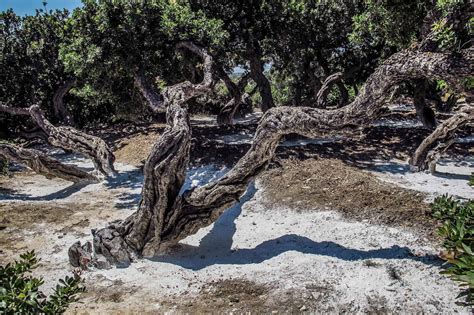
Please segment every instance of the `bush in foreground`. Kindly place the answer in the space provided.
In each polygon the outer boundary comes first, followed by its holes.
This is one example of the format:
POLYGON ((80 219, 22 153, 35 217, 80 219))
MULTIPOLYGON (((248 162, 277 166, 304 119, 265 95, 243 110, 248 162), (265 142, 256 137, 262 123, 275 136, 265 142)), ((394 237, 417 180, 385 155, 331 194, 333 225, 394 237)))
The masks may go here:
POLYGON ((445 249, 442 256, 448 263, 447 267, 443 272, 459 283, 463 289, 458 298, 466 298, 466 305, 474 305, 474 201, 470 200, 465 202, 461 202, 447 196, 443 196, 435 199, 432 205, 432 216, 437 219, 443 221, 442 226, 438 229, 438 233, 444 238, 443 246, 445 249))
POLYGON ((66 277, 60 280, 52 294, 48 297, 42 293, 39 289, 44 282, 42 278, 36 278, 30 275, 32 270, 36 268, 39 262, 34 251, 31 251, 24 254, 20 255, 20 260, 4 266, 0 266, 0 314, 55 314, 64 313, 70 303, 76 301, 78 294, 85 291, 85 287, 82 286, 82 279, 76 274, 72 277, 66 277))

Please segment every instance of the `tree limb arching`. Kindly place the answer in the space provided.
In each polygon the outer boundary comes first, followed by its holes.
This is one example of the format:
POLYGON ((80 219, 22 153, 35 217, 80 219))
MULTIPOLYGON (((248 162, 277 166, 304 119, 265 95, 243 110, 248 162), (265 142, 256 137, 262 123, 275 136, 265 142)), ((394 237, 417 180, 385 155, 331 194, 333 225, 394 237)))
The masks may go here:
POLYGON ((74 125, 74 121, 71 114, 67 108, 64 103, 64 96, 69 92, 76 82, 76 79, 70 79, 60 86, 56 92, 53 97, 53 109, 55 117, 60 121, 68 125, 74 125))
POLYGON ((76 183, 84 183, 97 182, 97 178, 91 174, 71 165, 66 165, 55 159, 48 156, 40 151, 36 150, 23 148, 8 144, 0 143, 0 156, 6 159, 28 167, 37 173, 43 175, 48 178, 57 177, 76 183))
POLYGON ((452 143, 455 137, 455 134, 458 129, 463 126, 474 121, 474 108, 473 104, 464 104, 456 113, 456 114, 442 123, 426 138, 423 141, 418 147, 410 160, 410 164, 414 170, 429 170, 433 173, 435 171, 436 163, 440 156, 452 143))
POLYGON ((337 72, 330 75, 326 78, 318 92, 316 96, 316 106, 319 108, 323 108, 327 102, 327 97, 333 85, 337 84, 341 94, 341 102, 344 104, 348 99, 348 94, 347 89, 339 87, 344 84, 340 81, 342 81, 345 75, 341 72, 337 72))
POLYGON ((134 74, 134 83, 135 87, 139 90, 146 101, 150 109, 155 113, 165 113, 166 109, 163 103, 163 100, 160 94, 156 92, 154 87, 151 85, 146 77, 143 69, 138 69, 134 74))
POLYGON ((179 105, 189 95, 197 93, 195 89, 198 85, 180 84, 169 88, 168 100, 175 100, 168 105, 168 125, 163 136, 155 145, 145 165, 145 177, 141 201, 138 211, 123 221, 114 223, 103 229, 93 232, 95 249, 98 254, 102 254, 111 262, 117 264, 128 264, 137 256, 153 256, 163 252, 168 248, 186 237, 211 224, 227 209, 238 201, 245 192, 250 181, 267 167, 274 155, 276 148, 284 135, 294 133, 308 137, 318 136, 321 131, 329 131, 354 125, 368 125, 380 115, 388 93, 393 86, 405 80, 419 78, 443 79, 455 87, 460 87, 460 82, 467 77, 472 75, 474 68, 474 55, 472 50, 465 50, 461 54, 423 53, 407 50, 394 55, 384 62, 369 78, 354 101, 345 107, 329 110, 304 107, 277 107, 271 109, 264 114, 256 132, 251 148, 228 173, 219 179, 204 186, 189 190, 180 195, 179 191, 184 181, 185 170, 189 157, 190 128, 187 110, 179 105))
POLYGON ((109 176, 115 175, 115 170, 113 164, 115 158, 110 148, 102 139, 85 133, 71 127, 62 126, 56 127, 49 122, 38 105, 33 105, 28 108, 16 108, 0 105, 0 111, 15 115, 21 115, 28 116, 45 132, 48 142, 52 145, 70 151, 79 153, 91 158, 97 172, 102 175, 109 176))

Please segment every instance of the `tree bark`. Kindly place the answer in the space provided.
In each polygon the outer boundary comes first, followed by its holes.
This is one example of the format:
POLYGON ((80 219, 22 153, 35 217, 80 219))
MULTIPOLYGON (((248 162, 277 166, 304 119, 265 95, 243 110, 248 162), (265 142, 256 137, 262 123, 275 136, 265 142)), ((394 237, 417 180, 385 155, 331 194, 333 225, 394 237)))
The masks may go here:
POLYGON ((414 100, 413 100, 417 115, 426 129, 435 129, 437 124, 434 111, 432 110, 426 102, 427 87, 427 83, 428 83, 426 79, 416 79, 414 87, 414 100))
POLYGON ((218 125, 231 125, 234 116, 243 100, 245 87, 247 84, 249 79, 249 75, 245 74, 242 76, 237 84, 235 84, 223 69, 219 68, 217 71, 219 77, 224 83, 229 91, 232 98, 226 105, 222 108, 217 116, 217 121, 218 125))
POLYGON ((348 103, 349 98, 349 94, 345 86, 342 81, 345 77, 350 75, 356 71, 357 67, 351 69, 346 73, 342 73, 338 72, 334 74, 330 74, 329 65, 319 49, 316 53, 316 57, 317 61, 323 70, 324 73, 327 77, 321 88, 322 89, 324 88, 328 90, 322 91, 321 95, 325 98, 322 101, 322 103, 318 103, 320 92, 317 93, 316 98, 316 104, 323 104, 326 102, 326 98, 333 84, 335 84, 340 92, 340 96, 339 105, 342 106, 348 103), (326 81, 328 81, 326 86, 326 81))
POLYGON ((73 182, 97 182, 97 178, 94 176, 74 166, 64 164, 55 159, 49 157, 40 151, 18 147, 13 145, 0 143, 0 156, 6 159, 28 167, 37 173, 43 175, 48 178, 57 177, 73 182))
POLYGON ((71 89, 75 85, 76 80, 69 80, 60 86, 53 97, 53 108, 55 117, 60 121, 68 125, 74 125, 74 121, 72 116, 67 108, 64 103, 64 97, 71 89))
POLYGON ((146 77, 143 69, 138 69, 134 74, 134 85, 140 92, 146 101, 149 108, 155 113, 165 113, 166 109, 163 104, 162 96, 154 90, 156 89, 151 85, 146 77))
POLYGON ((456 114, 439 125, 419 146, 410 160, 410 164, 415 171, 429 170, 434 173, 437 161, 443 152, 451 145, 457 130, 466 124, 474 121, 474 106, 471 104, 465 104, 456 114))
POLYGON ((341 94, 341 97, 339 103, 341 106, 347 103, 349 96, 348 92, 343 83, 341 82, 345 75, 341 72, 337 72, 327 77, 323 84, 319 90, 316 97, 316 106, 319 108, 323 108, 327 102, 327 97, 331 89, 332 85, 336 84, 341 94))
POLYGON ((248 58, 250 67, 250 76, 255 82, 258 88, 262 101, 261 108, 264 113, 271 108, 275 106, 272 94, 270 82, 267 78, 264 73, 264 63, 261 59, 260 48, 255 42, 252 46, 247 49, 248 58))
MULTIPOLYGON (((161 253, 184 238, 213 223, 228 208, 237 202, 244 193, 250 181, 268 166, 282 137, 293 133, 309 137, 316 137, 323 131, 330 131, 356 125, 367 126, 380 115, 391 87, 405 80, 426 77, 433 79, 442 79, 458 87, 465 78, 472 75, 474 66, 474 57, 472 51, 468 50, 458 55, 423 53, 404 51, 394 55, 383 63, 369 78, 354 101, 345 107, 329 110, 304 107, 275 107, 266 112, 259 123, 251 148, 228 173, 219 179, 204 186, 189 190, 180 195, 179 191, 182 186, 189 157, 189 144, 191 135, 187 110, 180 106, 186 97, 171 97, 171 91, 188 95, 186 91, 175 87, 170 88, 168 111, 168 126, 163 136, 154 147, 145 166, 145 176, 142 198, 138 211, 123 221, 114 223, 99 231, 93 231, 95 251, 116 264, 128 264, 138 256, 152 256, 161 253)), ((190 91, 196 94, 195 86, 190 85, 190 91)))
POLYGON ((71 127, 62 126, 56 127, 51 124, 46 118, 38 105, 33 105, 28 108, 14 108, 3 105, 0 105, 0 111, 6 112, 15 115, 27 115, 45 132, 48 142, 52 145, 70 151, 79 153, 91 158, 97 172, 106 176, 112 176, 116 174, 113 165, 115 158, 110 148, 102 139, 82 132, 71 127))

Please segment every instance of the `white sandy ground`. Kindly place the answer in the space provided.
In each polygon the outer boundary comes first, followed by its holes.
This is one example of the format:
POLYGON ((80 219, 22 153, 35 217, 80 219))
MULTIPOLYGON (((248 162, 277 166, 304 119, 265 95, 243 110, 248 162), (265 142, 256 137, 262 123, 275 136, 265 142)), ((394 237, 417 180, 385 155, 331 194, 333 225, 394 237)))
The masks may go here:
MULTIPOLYGON (((297 292, 312 305, 318 305, 316 309, 306 308, 310 311, 341 310, 352 313, 368 313, 372 301, 381 301, 387 312, 412 313, 469 314, 469 310, 454 304, 459 290, 455 283, 440 273, 440 261, 435 257, 440 248, 434 248, 430 241, 409 231, 366 223, 347 221, 334 211, 297 211, 276 205, 269 209, 263 205, 264 189, 257 184, 250 186, 241 203, 228 210, 215 224, 184 240, 181 246, 169 254, 151 259, 142 259, 123 269, 100 270, 83 273, 87 287, 99 293, 109 291, 126 291, 120 303, 106 302, 89 297, 71 308, 71 312, 114 313, 120 310, 132 310, 163 311, 161 302, 174 294, 193 295, 216 280, 242 278, 271 286, 274 296, 288 291, 297 292), (400 279, 392 277, 394 270, 400 279)), ((118 163, 119 176, 102 183, 81 187, 57 179, 48 180, 38 174, 13 183, 11 187, 16 191, 14 195, 0 195, 0 202, 18 202, 22 200, 40 203, 81 203, 114 205, 107 215, 111 219, 124 218, 136 210, 143 177, 137 169, 118 163)), ((58 279, 70 273, 72 269, 67 262, 67 248, 77 240, 90 240, 90 229, 103 227, 105 222, 97 218, 89 217, 90 226, 78 229, 79 233, 65 234, 53 227, 39 222, 25 234, 25 240, 17 245, 36 249, 43 262, 38 271, 46 278, 45 288, 50 289, 58 279)), ((411 174, 403 162, 397 161, 376 165, 374 172, 381 178, 409 188, 437 195, 447 192, 466 198, 473 198, 473 189, 467 185, 467 177, 460 176, 472 172, 473 160, 464 163, 442 162, 440 169, 450 174, 441 177, 428 174, 411 174)), ((202 184, 225 173, 226 169, 209 166, 190 170, 185 187, 202 184)), ((58 153, 59 158, 90 169, 90 161, 76 156, 66 156, 58 153)), ((228 309, 238 313, 234 305, 228 309)))

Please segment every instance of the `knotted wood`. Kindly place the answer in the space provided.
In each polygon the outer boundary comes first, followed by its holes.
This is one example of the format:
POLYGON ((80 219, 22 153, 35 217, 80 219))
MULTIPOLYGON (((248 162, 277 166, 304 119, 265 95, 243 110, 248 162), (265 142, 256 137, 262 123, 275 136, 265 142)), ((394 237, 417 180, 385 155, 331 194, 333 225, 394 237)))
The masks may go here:
POLYGON ((28 115, 44 133, 48 142, 52 145, 70 151, 80 153, 91 159, 98 174, 105 176, 111 176, 115 175, 115 170, 113 164, 115 158, 109 146, 101 138, 90 135, 68 126, 61 126, 57 127, 51 124, 38 105, 33 105, 28 108, 16 108, 0 105, 0 111, 15 115, 28 115))
POLYGON ((192 95, 199 95, 209 89, 212 84, 212 78, 210 74, 212 59, 204 50, 195 47, 194 51, 204 57, 206 73, 204 80, 201 84, 181 83, 167 89, 165 99, 167 103, 168 125, 163 135, 154 146, 145 166, 145 178, 140 205, 137 212, 121 222, 115 222, 107 227, 98 231, 93 231, 95 251, 116 264, 129 264, 137 256, 153 256, 161 253, 184 238, 213 223, 224 211, 237 202, 245 192, 249 183, 266 168, 274 156, 276 148, 285 134, 297 134, 308 137, 316 137, 323 131, 330 131, 355 125, 366 126, 379 117, 391 88, 405 80, 420 78, 443 79, 455 88, 462 86, 462 80, 473 75, 474 61, 472 50, 466 50, 459 54, 425 53, 407 50, 396 54, 387 60, 370 76, 359 94, 352 103, 342 108, 327 110, 308 107, 278 107, 269 109, 261 119, 250 149, 229 172, 219 179, 204 186, 191 189, 179 195, 179 191, 182 186, 189 157, 189 146, 191 135, 187 110, 181 106, 192 95))
POLYGON ((48 178, 58 177, 59 178, 76 183, 81 182, 97 182, 97 178, 91 174, 71 165, 64 164, 57 160, 48 156, 40 151, 31 149, 28 149, 16 146, 10 144, 0 143, 0 156, 9 161, 12 161, 28 167, 37 173, 43 175, 48 178))

